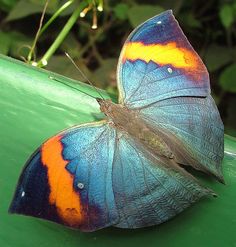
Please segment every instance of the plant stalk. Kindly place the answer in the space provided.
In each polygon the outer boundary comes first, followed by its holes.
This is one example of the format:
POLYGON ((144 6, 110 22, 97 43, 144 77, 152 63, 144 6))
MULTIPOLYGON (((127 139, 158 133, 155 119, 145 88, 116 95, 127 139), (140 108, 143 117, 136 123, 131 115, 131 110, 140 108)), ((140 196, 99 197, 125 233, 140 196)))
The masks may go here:
POLYGON ((79 16, 81 11, 83 10, 87 3, 86 2, 82 2, 79 6, 73 13, 61 31, 53 43, 41 59, 38 63, 37 66, 40 67, 46 66, 48 61, 61 44, 77 20, 79 16))
POLYGON ((39 35, 42 35, 43 33, 51 24, 60 14, 74 2, 74 0, 71 0, 67 2, 58 9, 53 15, 45 24, 42 28, 39 35))

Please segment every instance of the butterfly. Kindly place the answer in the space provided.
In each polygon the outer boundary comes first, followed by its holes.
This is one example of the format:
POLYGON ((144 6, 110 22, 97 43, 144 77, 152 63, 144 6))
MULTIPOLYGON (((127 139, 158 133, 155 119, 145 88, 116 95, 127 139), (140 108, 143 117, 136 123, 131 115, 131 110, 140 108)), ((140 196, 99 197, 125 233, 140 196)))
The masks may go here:
POLYGON ((21 174, 9 212, 17 213, 41 218, 84 231, 93 231, 110 226, 122 228, 137 228, 160 224, 170 219, 181 212, 202 197, 215 194, 211 190, 201 185, 185 168, 189 166, 213 176, 223 183, 222 167, 224 127, 213 99, 210 94, 210 86, 208 72, 200 58, 194 50, 183 33, 170 9, 148 20, 136 28, 129 36, 122 49, 117 68, 117 80, 119 92, 119 103, 115 105, 112 101, 98 98, 97 100, 101 110, 105 115, 105 119, 97 122, 87 123, 70 128, 52 137, 42 144, 28 160, 21 174))

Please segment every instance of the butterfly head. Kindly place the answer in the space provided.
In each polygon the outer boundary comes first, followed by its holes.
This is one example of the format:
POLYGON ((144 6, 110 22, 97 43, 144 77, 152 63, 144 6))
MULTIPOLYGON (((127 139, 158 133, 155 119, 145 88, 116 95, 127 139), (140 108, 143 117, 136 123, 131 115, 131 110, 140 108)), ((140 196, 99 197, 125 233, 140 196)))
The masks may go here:
POLYGON ((112 101, 110 99, 106 99, 96 98, 97 101, 100 106, 100 110, 106 115, 109 116, 112 110, 112 106, 110 105, 112 105, 112 101))

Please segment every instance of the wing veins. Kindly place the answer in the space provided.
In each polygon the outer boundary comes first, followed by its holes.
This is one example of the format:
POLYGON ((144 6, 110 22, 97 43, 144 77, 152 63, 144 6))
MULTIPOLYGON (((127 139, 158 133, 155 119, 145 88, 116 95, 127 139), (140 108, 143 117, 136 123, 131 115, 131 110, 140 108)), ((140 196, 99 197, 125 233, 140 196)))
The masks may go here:
MULTIPOLYGON (((162 94, 163 97, 164 95, 164 98, 158 100, 154 102, 148 104, 144 106, 136 108, 134 109, 143 109, 149 107, 149 106, 157 103, 158 102, 169 99, 173 98, 182 97, 194 97, 198 98, 207 97, 205 96, 172 96, 168 98, 165 98, 166 95, 168 95, 172 92, 174 92, 177 90, 171 90, 167 93, 162 94)), ((176 91, 180 92, 183 91, 187 89, 187 90, 199 88, 200 87, 190 87, 186 88, 183 88, 179 90, 176 91)), ((146 97, 144 100, 144 98, 142 99, 135 100, 133 101, 128 104, 131 105, 133 104, 133 103, 142 101, 147 100, 146 97), (131 103, 132 103, 132 104, 129 104, 131 103)), ((154 97, 149 98, 152 99, 156 97, 154 97)))
MULTIPOLYGON (((144 181, 145 185, 147 188, 149 192, 149 193, 153 199, 153 202, 155 202, 155 200, 153 196, 152 191, 150 189, 148 183, 147 185, 146 176, 146 172, 144 168, 144 164, 143 161, 140 156, 135 146, 133 145, 129 142, 129 143, 133 148, 138 156, 140 161, 141 161, 143 173, 144 175, 144 181)), ((157 215, 161 222, 163 221, 163 220, 158 213, 158 212, 155 207, 154 208, 151 204, 151 206, 153 209, 157 214, 157 215)), ((163 208, 162 205, 161 207, 163 208)))

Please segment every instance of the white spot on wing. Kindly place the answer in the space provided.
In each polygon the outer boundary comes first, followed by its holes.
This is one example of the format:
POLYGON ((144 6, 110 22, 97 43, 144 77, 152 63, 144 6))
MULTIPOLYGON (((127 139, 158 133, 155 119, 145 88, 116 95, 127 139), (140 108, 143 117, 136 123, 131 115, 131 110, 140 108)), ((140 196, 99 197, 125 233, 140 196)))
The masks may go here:
POLYGON ((163 22, 159 21, 158 20, 157 24, 161 24, 163 22))
POLYGON ((25 196, 25 192, 23 191, 22 190, 21 197, 24 197, 25 196))
POLYGON ((79 189, 83 189, 84 188, 84 184, 82 183, 78 183, 77 186, 79 189))
POLYGON ((172 73, 174 71, 170 68, 167 69, 169 73, 172 73))

